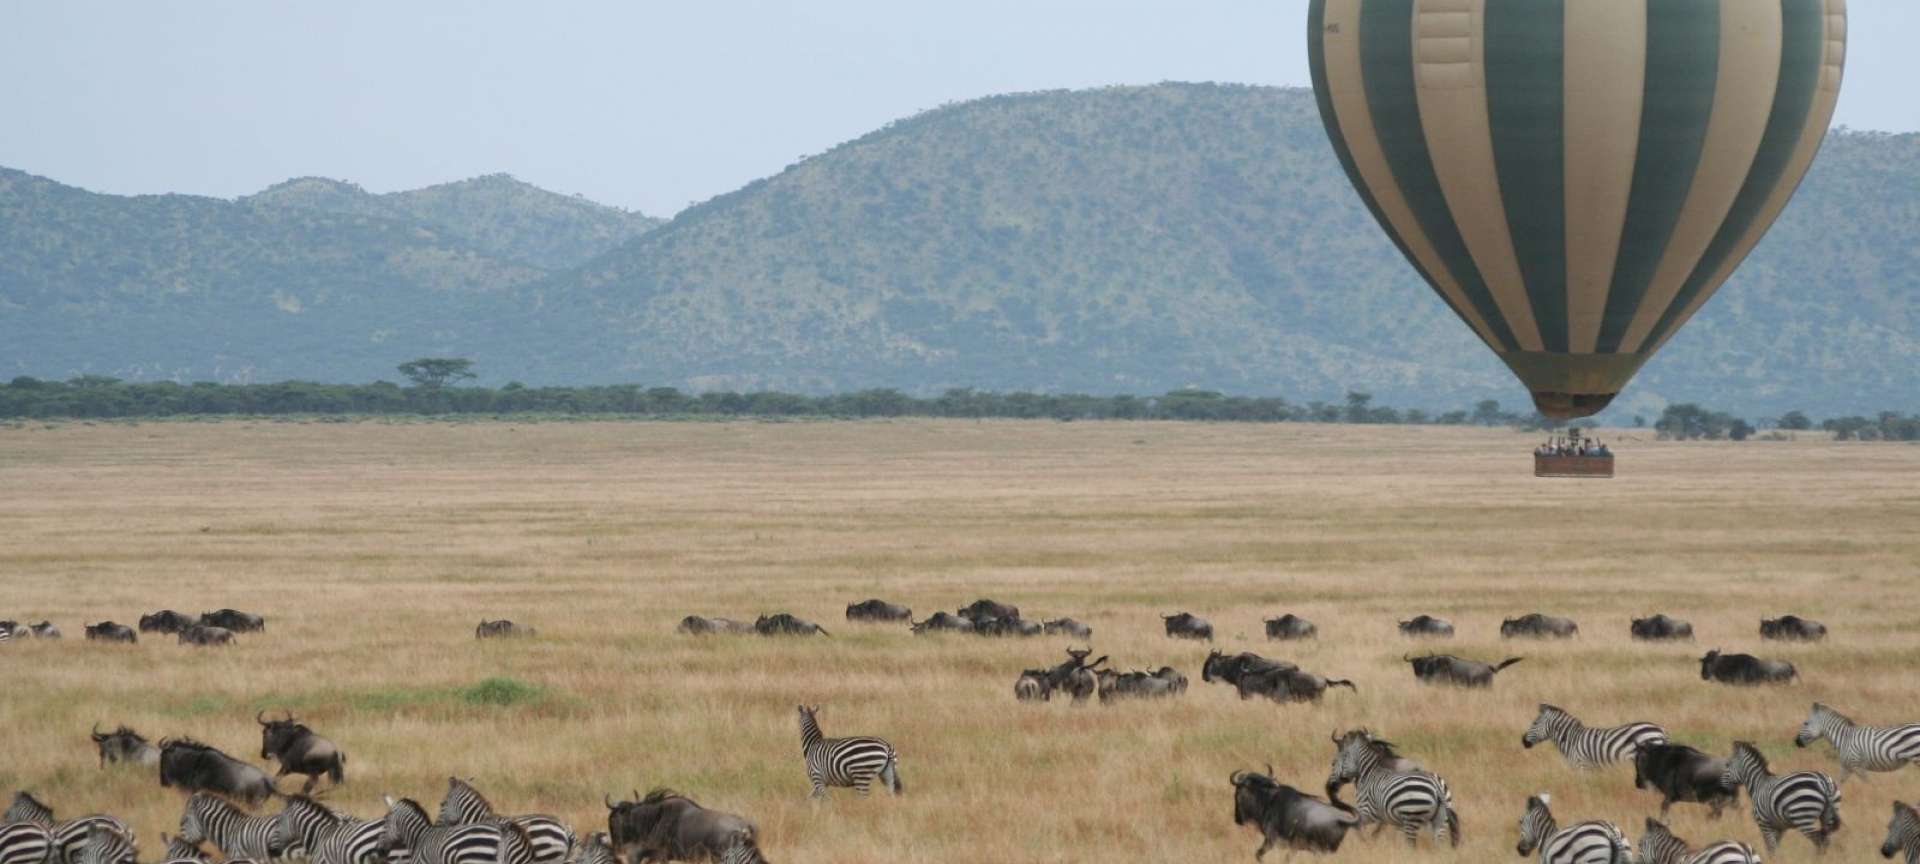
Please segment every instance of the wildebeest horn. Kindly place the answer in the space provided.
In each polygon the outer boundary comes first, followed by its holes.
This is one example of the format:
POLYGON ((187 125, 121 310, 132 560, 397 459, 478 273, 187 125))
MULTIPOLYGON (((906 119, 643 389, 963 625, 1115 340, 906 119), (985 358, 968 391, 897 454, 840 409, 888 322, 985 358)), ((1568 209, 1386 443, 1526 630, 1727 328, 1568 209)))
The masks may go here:
POLYGON ((93 725, 90 735, 96 742, 104 740, 107 736, 104 735, 98 732, 98 724, 97 720, 93 725))
POLYGON ((1266 769, 1268 777, 1272 777, 1276 776, 1273 768, 1270 762, 1265 764, 1266 769))
POLYGON ((1340 743, 1340 736, 1337 730, 1334 730, 1330 735, 1330 739, 1335 743, 1340 743))
POLYGON ((1230 774, 1230 783, 1237 787, 1242 785, 1243 779, 1246 772, 1243 770, 1236 770, 1230 774))
POLYGON ((610 799, 610 795, 606 793, 603 793, 603 804, 611 811, 615 808, 610 799))
POLYGON ((261 710, 256 713, 256 721, 259 725, 266 726, 270 724, 262 718, 264 718, 264 709, 261 710))

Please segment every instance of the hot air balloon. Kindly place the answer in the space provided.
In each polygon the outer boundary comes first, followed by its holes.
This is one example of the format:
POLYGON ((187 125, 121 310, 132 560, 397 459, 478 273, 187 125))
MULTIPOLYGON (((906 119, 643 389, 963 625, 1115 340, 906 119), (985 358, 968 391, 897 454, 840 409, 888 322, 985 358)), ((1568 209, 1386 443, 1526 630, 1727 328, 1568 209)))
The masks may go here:
POLYGON ((1311 0, 1308 49, 1319 110, 1341 165, 1380 226, 1452 310, 1511 368, 1546 416, 1563 420, 1604 410, 1637 371, 1714 293, 1773 223, 1805 174, 1826 134, 1841 86, 1846 34, 1845 0, 1311 0))

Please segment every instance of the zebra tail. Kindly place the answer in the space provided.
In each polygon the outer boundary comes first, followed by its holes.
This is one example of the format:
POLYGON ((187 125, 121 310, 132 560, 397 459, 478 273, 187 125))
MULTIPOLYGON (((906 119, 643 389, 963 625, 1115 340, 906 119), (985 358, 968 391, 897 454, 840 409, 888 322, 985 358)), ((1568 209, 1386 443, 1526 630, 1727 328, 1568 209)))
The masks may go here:
POLYGON ((1825 833, 1833 833, 1841 828, 1841 819, 1838 809, 1836 797, 1825 797, 1821 822, 1825 833))
POLYGON ((893 795, 903 795, 904 787, 899 776, 897 758, 890 758, 883 768, 883 778, 888 784, 893 795))
POLYGON ((329 769, 328 775, 331 782, 335 785, 342 783, 344 779, 344 766, 346 759, 345 754, 340 754, 336 758, 329 769))
POLYGON ((1443 804, 1446 809, 1445 818, 1451 847, 1457 848, 1461 842, 1462 836, 1460 830, 1458 816, 1451 803, 1443 804))

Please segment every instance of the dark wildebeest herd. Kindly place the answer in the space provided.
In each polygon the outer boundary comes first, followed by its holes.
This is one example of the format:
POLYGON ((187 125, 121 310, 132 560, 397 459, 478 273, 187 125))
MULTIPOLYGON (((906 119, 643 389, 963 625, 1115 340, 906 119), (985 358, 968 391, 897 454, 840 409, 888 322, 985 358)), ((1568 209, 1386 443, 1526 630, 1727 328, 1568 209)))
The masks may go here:
MULTIPOLYGON (((207 864, 207 846, 228 860, 267 861, 296 858, 323 864, 610 864, 651 861, 764 862, 759 829, 743 816, 707 808, 671 789, 658 789, 618 802, 607 796, 608 826, 577 841, 572 829, 547 815, 500 816, 469 782, 450 777, 447 796, 435 816, 411 799, 389 799, 386 811, 363 820, 306 796, 347 782, 347 753, 289 713, 270 718, 264 710, 254 716, 262 736, 260 758, 278 763, 277 774, 184 735, 151 741, 126 725, 90 733, 101 766, 133 766, 155 771, 159 784, 188 794, 177 835, 167 839, 166 864, 207 864), (298 794, 290 794, 276 784, 291 774, 305 778, 298 794), (283 802, 278 814, 255 813, 275 799, 283 802)), ((1599 819, 1561 824, 1547 792, 1527 796, 1519 818, 1517 852, 1551 864, 1640 861, 1649 864, 1730 864, 1760 860, 1746 844, 1729 841, 1694 847, 1663 823, 1674 805, 1700 805, 1715 819, 1745 792, 1764 845, 1771 852, 1785 833, 1798 832, 1822 850, 1840 827, 1838 781, 1816 771, 1776 772, 1755 746, 1739 741, 1724 758, 1670 739, 1666 730, 1648 721, 1589 727, 1569 711, 1543 703, 1520 739, 1524 749, 1551 743, 1569 765, 1589 771, 1624 762, 1634 766, 1634 787, 1659 795, 1659 818, 1648 816, 1637 852, 1619 827, 1599 819)), ((1232 771, 1233 821, 1260 833, 1256 859, 1271 851, 1337 853, 1351 828, 1393 829, 1412 845, 1424 833, 1449 846, 1461 842, 1462 819, 1445 778, 1370 729, 1334 733, 1332 762, 1320 796, 1281 782, 1272 769, 1232 771)), ((63 821, 29 792, 21 791, 0 826, 0 864, 136 864, 135 835, 120 819, 100 813, 63 821)), ((1120 672, 1090 648, 1068 648, 1064 661, 1021 670, 1013 689, 1019 702, 1147 700, 1185 695, 1189 679, 1173 666, 1120 672)), ((799 705, 802 762, 816 798, 835 788, 904 790, 893 744, 873 736, 828 737, 816 707, 799 705)), ((990 636, 1054 635, 1088 641, 1094 630, 1071 618, 1023 619, 1019 607, 987 599, 916 621, 909 607, 874 598, 846 606, 847 622, 904 624, 916 635, 950 632, 990 636)), ((1200 663, 1201 681, 1229 685, 1242 701, 1260 697, 1279 704, 1317 703, 1336 687, 1358 693, 1357 683, 1252 652, 1211 649, 1200 663)), ((1831 742, 1845 778, 1851 773, 1891 771, 1920 761, 1920 724, 1868 727, 1816 702, 1794 743, 1831 742)), ((140 631, 174 633, 190 644, 219 644, 265 627, 261 617, 223 609, 194 618, 169 611, 141 617, 140 631)), ((676 629, 687 635, 830 636, 824 627, 782 611, 747 620, 688 615, 676 629)), ((1491 663, 1431 652, 1403 658, 1421 682, 1483 689, 1521 657, 1491 663)), ((1798 675, 1792 663, 1712 650, 1699 660, 1702 680, 1742 685, 1791 683, 1798 675)), ((1504 639, 1574 639, 1581 631, 1571 619, 1534 613, 1502 621, 1504 639)), ((1920 813, 1896 803, 1882 852, 1920 863, 1920 813)), ((1632 619, 1627 635, 1641 641, 1692 640, 1692 625, 1664 615, 1632 619)), ((1826 638, 1826 626, 1790 615, 1762 622, 1763 638, 1804 642, 1826 638)), ((1200 616, 1182 612, 1160 616, 1168 639, 1215 641, 1215 627, 1200 616)), ((1270 642, 1321 638, 1315 624, 1290 613, 1261 621, 1270 642)), ((1398 631, 1411 638, 1452 638, 1454 624, 1429 614, 1399 622, 1398 631)), ((504 620, 482 621, 476 637, 537 636, 535 629, 504 620)), ((134 629, 105 621, 86 628, 94 641, 138 641, 134 629)), ((53 624, 23 626, 0 621, 5 638, 60 638, 53 624)))

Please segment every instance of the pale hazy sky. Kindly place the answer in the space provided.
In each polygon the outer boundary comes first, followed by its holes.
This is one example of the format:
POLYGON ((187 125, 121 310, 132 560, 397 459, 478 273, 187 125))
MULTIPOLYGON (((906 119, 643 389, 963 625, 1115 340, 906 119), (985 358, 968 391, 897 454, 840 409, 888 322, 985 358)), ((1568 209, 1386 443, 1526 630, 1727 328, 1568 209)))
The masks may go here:
MULTIPOLYGON (((302 174, 341 178, 384 192, 502 171, 548 188, 665 216, 918 110, 995 93, 1174 80, 1306 85, 1304 0, 818 0, 810 2, 441 2, 332 0, 311 3, 36 0, 8 5, 0 43, 0 164, 113 194, 183 192, 232 197, 302 174)), ((1920 131, 1920 1, 1852 0, 1848 76, 1836 123, 1862 129, 1920 131)))

